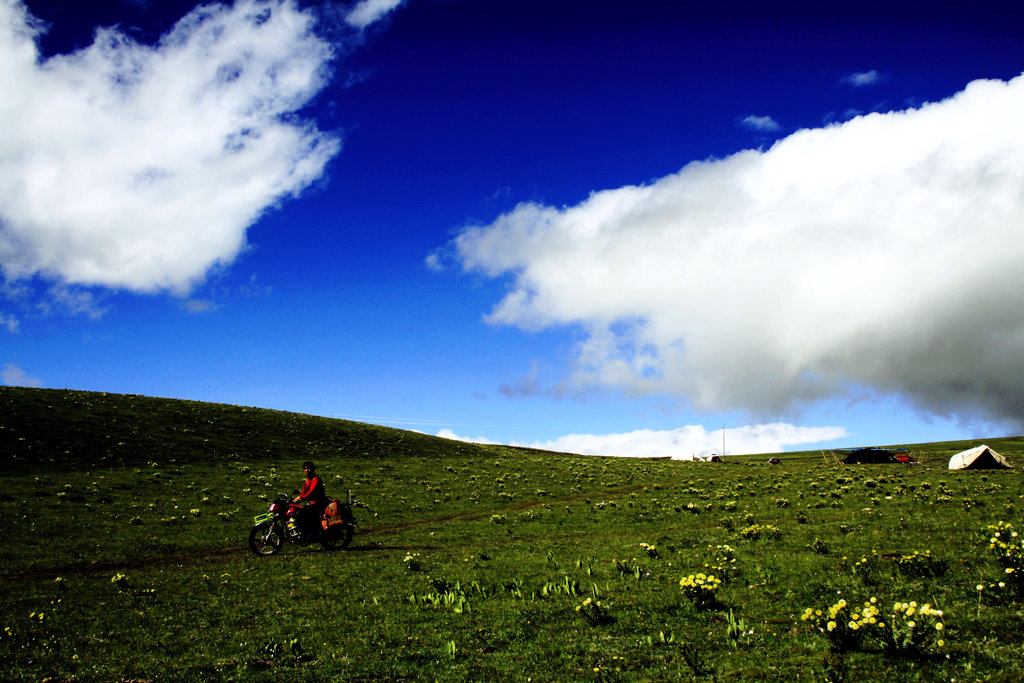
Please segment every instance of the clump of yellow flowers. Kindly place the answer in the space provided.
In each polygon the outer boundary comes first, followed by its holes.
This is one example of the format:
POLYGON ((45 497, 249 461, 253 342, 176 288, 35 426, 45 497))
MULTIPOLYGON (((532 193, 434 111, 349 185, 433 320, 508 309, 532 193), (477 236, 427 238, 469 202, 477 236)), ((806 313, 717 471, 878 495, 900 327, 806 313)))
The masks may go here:
POLYGON ((732 575, 738 573, 738 569, 736 564, 735 551, 732 547, 727 544, 708 545, 707 555, 708 561, 704 565, 705 572, 712 574, 717 577, 723 582, 728 581, 732 575))
POLYGON ((687 598, 699 609, 705 609, 711 607, 716 601, 716 593, 722 583, 721 579, 713 575, 707 575, 703 573, 696 573, 682 578, 679 583, 683 595, 687 598))
POLYGON ((608 609, 599 602, 589 597, 576 607, 576 611, 591 625, 596 626, 611 623, 613 619, 608 609))
POLYGON ((994 525, 989 525, 987 529, 991 535, 989 539, 989 549, 1003 568, 1008 582, 1019 592, 1024 592, 1024 547, 1022 547, 1022 538, 1010 523, 1000 521, 994 525))
POLYGON ((833 648, 840 651, 850 650, 860 646, 865 639, 875 639, 889 652, 920 652, 933 647, 943 647, 945 643, 942 637, 945 627, 942 610, 936 609, 927 603, 920 605, 915 601, 907 602, 896 601, 890 610, 884 610, 876 597, 872 597, 859 607, 850 604, 843 598, 825 610, 806 608, 801 617, 802 621, 808 622, 827 638, 833 648))
MULTIPOLYGON (((852 649, 859 645, 865 634, 861 629, 862 624, 863 612, 851 609, 850 605, 845 599, 841 599, 823 612, 821 609, 807 608, 801 616, 801 620, 808 622, 824 635, 834 649, 841 651, 852 649)), ((873 606, 872 602, 866 602, 865 607, 873 606)))
POLYGON ((927 603, 919 605, 915 602, 902 602, 896 601, 889 612, 879 634, 879 638, 886 650, 898 652, 919 652, 934 647, 943 647, 945 643, 942 637, 945 627, 943 619, 945 613, 927 603))

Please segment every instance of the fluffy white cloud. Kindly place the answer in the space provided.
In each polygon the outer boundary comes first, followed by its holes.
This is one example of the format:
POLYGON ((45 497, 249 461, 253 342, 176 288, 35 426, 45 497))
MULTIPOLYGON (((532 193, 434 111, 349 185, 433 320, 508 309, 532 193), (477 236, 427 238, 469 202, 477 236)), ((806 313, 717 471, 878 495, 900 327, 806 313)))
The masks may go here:
MULTIPOLYGON (((691 425, 673 430, 641 430, 618 434, 574 434, 543 442, 516 442, 509 445, 528 447, 558 452, 625 457, 669 457, 680 460, 705 458, 715 453, 722 453, 722 431, 707 432, 701 425, 691 425)), ((771 423, 725 430, 726 453, 732 455, 781 452, 788 447, 838 439, 848 435, 847 429, 840 427, 800 427, 783 423, 771 423)), ((450 430, 443 430, 437 435, 446 438, 478 443, 494 444, 495 442, 482 437, 473 438, 461 437, 450 430)))
POLYGON ((43 383, 42 380, 29 376, 23 369, 16 365, 7 363, 0 372, 0 377, 5 385, 11 386, 30 387, 41 387, 43 383))
POLYGON ((230 263, 245 245, 245 231, 267 208, 303 190, 323 173, 325 164, 340 149, 339 139, 294 116, 323 86, 333 49, 313 32, 314 17, 288 0, 240 0, 232 5, 211 4, 194 9, 154 46, 142 45, 114 29, 99 30, 91 47, 43 60, 37 51, 32 19, 20 1, 0 0, 0 173, 0 265, 8 279, 39 275, 69 283, 146 291, 169 290, 184 294, 216 264, 230 263))
POLYGON ((763 152, 748 150, 724 159, 690 163, 677 173, 651 183, 598 192, 579 205, 560 208, 525 203, 489 225, 466 228, 453 242, 464 268, 511 279, 509 291, 487 319, 528 329, 570 324, 584 331, 565 383, 576 388, 611 387, 635 394, 666 393, 681 396, 703 409, 744 408, 762 415, 782 415, 799 403, 832 396, 902 395, 929 412, 967 416, 976 413, 1021 424, 1024 390, 1024 162, 1024 76, 1008 81, 977 81, 947 100, 907 111, 871 114, 837 125, 794 133, 763 152))
POLYGON ((362 29, 381 19, 399 6, 404 0, 361 0, 346 16, 345 20, 352 26, 362 29))

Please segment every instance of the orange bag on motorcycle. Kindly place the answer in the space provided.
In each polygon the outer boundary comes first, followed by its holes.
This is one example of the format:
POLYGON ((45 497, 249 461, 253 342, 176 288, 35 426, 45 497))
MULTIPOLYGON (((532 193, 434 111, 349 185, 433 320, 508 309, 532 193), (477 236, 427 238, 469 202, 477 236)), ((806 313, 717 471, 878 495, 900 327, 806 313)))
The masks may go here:
POLYGON ((341 513, 340 504, 340 500, 334 499, 329 502, 324 511, 322 518, 322 526, 325 530, 336 524, 340 524, 344 522, 344 518, 341 513))

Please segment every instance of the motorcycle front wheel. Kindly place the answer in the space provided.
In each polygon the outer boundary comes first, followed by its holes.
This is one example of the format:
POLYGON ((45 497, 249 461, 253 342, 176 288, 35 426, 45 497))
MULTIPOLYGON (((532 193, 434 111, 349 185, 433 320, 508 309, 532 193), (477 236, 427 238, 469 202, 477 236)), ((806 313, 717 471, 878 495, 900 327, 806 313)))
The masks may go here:
POLYGON ((348 547, 351 541, 353 534, 353 526, 346 524, 337 524, 324 531, 321 540, 322 547, 326 550, 343 549, 348 547))
POLYGON ((257 555, 268 556, 276 554, 282 547, 284 540, 283 532, 278 524, 266 522, 255 526, 250 531, 248 542, 250 550, 257 555))

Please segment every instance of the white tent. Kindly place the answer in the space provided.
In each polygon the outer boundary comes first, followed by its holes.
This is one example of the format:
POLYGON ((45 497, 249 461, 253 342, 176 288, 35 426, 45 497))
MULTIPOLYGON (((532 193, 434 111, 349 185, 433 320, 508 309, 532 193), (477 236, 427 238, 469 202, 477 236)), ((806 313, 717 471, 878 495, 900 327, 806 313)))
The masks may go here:
POLYGON ((989 468, 1012 467, 1005 457, 997 453, 986 445, 982 445, 958 453, 949 460, 949 469, 954 470, 973 468, 989 468))

